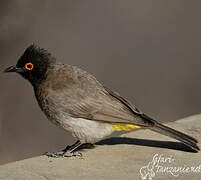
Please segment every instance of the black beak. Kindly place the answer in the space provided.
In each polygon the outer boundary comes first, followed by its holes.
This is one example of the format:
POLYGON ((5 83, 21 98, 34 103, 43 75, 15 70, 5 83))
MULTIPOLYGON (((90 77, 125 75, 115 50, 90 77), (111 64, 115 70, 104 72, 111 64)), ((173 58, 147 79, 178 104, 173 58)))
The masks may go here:
POLYGON ((18 68, 15 66, 11 66, 7 68, 3 71, 6 72, 23 72, 23 69, 22 68, 18 68))

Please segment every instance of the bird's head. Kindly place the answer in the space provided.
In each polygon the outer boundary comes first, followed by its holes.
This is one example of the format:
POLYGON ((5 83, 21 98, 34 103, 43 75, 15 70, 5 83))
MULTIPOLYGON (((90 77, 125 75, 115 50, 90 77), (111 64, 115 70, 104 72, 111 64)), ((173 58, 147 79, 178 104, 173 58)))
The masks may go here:
POLYGON ((14 72, 18 73, 28 80, 34 85, 42 81, 45 77, 48 67, 55 62, 55 60, 48 51, 39 47, 35 45, 32 45, 28 47, 20 58, 15 66, 11 66, 5 69, 4 72, 14 72))

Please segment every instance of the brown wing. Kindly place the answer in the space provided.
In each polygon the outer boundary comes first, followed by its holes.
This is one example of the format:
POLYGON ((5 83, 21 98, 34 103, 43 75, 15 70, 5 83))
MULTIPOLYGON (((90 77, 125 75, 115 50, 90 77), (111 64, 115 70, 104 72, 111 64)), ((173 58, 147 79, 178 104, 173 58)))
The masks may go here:
MULTIPOLYGON (((107 88, 102 86, 94 77, 86 72, 76 68, 76 75, 73 77, 71 73, 71 83, 66 85, 59 89, 55 88, 51 88, 49 96, 54 104, 59 110, 63 112, 67 112, 70 116, 78 118, 82 118, 99 121, 105 122, 118 123, 130 123, 135 124, 141 126, 152 126, 153 122, 144 118, 143 114, 135 107, 125 99, 116 93, 107 88)), ((57 78, 60 79, 68 79, 65 74, 65 78, 57 78)))

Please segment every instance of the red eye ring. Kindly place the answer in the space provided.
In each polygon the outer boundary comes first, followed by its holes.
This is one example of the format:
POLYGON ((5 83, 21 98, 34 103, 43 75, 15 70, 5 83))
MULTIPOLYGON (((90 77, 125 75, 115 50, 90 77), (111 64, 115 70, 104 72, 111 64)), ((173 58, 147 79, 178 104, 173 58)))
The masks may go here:
POLYGON ((27 70, 32 70, 34 67, 35 66, 31 63, 27 63, 26 62, 25 67, 27 70))

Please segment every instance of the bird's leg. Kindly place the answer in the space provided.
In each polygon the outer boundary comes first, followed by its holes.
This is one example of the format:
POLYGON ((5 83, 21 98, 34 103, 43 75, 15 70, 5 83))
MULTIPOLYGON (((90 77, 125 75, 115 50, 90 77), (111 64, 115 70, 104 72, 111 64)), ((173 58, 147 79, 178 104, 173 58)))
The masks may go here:
POLYGON ((78 156, 82 156, 82 153, 78 151, 75 150, 80 147, 82 144, 79 140, 76 142, 76 143, 70 146, 67 146, 64 150, 64 152, 63 157, 67 157, 78 156))
POLYGON ((76 151, 75 150, 83 144, 78 140, 77 142, 70 146, 68 146, 63 150, 59 152, 48 152, 44 154, 47 155, 49 157, 56 157, 54 158, 63 157, 67 157, 78 156, 82 156, 82 154, 80 152, 76 151))

